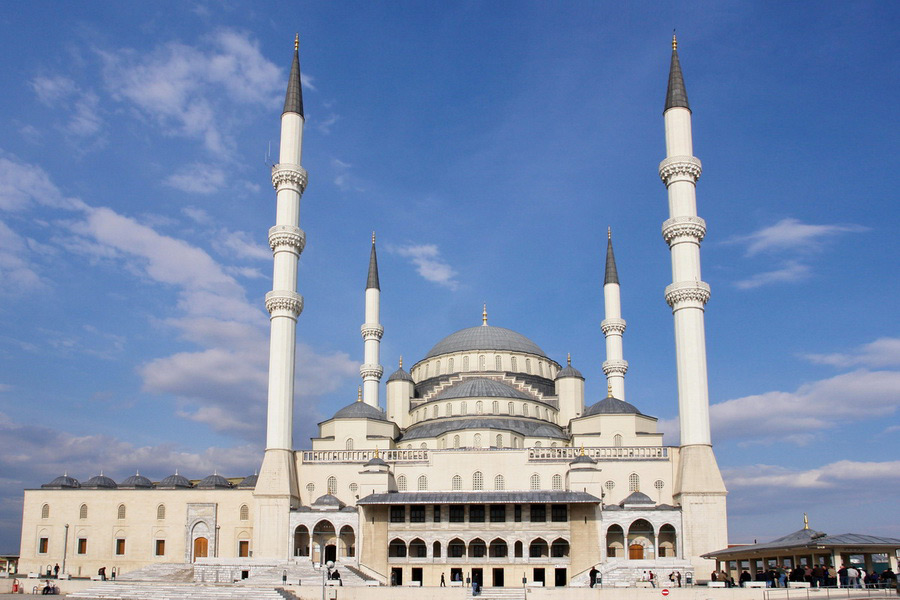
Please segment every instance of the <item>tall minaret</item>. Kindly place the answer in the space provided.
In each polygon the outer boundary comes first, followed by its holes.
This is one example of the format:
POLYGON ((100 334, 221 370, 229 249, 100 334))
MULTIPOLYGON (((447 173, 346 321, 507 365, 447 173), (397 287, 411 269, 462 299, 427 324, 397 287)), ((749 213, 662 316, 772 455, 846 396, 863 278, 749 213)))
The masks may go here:
POLYGON ((380 381, 383 374, 383 368, 380 364, 380 341, 383 335, 384 329, 380 322, 380 290, 375 242, 375 235, 373 231, 367 282, 365 294, 365 322, 361 327, 361 333, 364 340, 364 362, 361 366, 360 373, 363 380, 363 401, 375 408, 379 408, 379 391, 380 381))
POLYGON ((266 294, 265 305, 270 314, 271 331, 270 340, 266 450, 255 491, 257 503, 254 556, 269 558, 288 558, 290 554, 289 510, 300 504, 292 441, 296 332, 296 324, 303 307, 303 297, 297 293, 297 262, 305 244, 305 234, 299 227, 300 199, 307 184, 307 173, 301 165, 302 141, 304 119, 299 62, 299 40, 296 36, 292 63, 281 122, 281 137, 279 161, 272 169, 272 182, 277 194, 276 225, 269 230, 269 242, 274 254, 273 290, 266 294))
POLYGON ((620 289, 611 238, 611 230, 608 229, 608 238, 604 284, 605 318, 600 325, 606 340, 606 353, 607 359, 603 364, 603 370, 606 375, 608 383, 612 396, 620 400, 625 400, 624 378, 628 368, 628 364, 623 357, 623 336, 626 326, 625 320, 621 318, 621 312, 620 289))
POLYGON ((699 558, 700 554, 727 547, 727 524, 725 510, 725 488, 711 446, 704 318, 704 307, 710 296, 710 286, 701 280, 700 243, 706 232, 705 220, 697 216, 695 191, 697 181, 701 173, 701 163, 692 153, 691 113, 677 51, 677 42, 673 35, 671 64, 664 113, 667 156, 659 165, 659 175, 667 187, 670 218, 663 223, 662 233, 671 250, 673 283, 666 288, 665 297, 674 314, 681 444, 674 491, 675 500, 682 505, 684 551, 697 568, 708 568, 710 563, 699 558))

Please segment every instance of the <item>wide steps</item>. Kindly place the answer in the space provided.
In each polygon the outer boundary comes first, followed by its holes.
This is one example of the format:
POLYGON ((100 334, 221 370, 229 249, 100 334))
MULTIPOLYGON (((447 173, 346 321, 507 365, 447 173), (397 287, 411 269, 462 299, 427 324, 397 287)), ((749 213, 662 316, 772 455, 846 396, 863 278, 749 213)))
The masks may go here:
POLYGON ((86 600, 285 600, 274 588, 261 586, 207 585, 184 583, 167 583, 118 581, 104 583, 97 586, 69 594, 68 597, 86 600))
POLYGON ((480 594, 474 597, 470 586, 467 592, 466 599, 496 600, 522 600, 525 596, 524 590, 520 588, 492 587, 482 587, 480 594))

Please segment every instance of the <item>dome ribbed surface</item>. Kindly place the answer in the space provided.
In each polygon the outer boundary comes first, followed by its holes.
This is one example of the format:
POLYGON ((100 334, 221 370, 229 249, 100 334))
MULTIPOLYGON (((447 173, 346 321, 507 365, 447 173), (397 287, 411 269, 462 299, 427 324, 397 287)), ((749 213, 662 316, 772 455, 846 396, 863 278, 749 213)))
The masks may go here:
POLYGON ((387 464, 384 460, 379 457, 374 457, 368 460, 365 466, 387 466, 387 464))
POLYGON ((160 482, 157 487, 161 489, 191 488, 193 486, 188 479, 178 474, 174 474, 167 477, 160 482))
POLYGON ((125 479, 118 487, 121 489, 148 489, 153 488, 153 484, 151 480, 138 474, 135 474, 125 479))
POLYGON ((313 506, 342 507, 346 505, 333 495, 329 494, 322 495, 313 502, 313 506))
POLYGON ((581 454, 572 461, 571 460, 570 464, 594 464, 597 462, 593 458, 585 454, 581 454))
POLYGON ((197 486, 198 489, 227 489, 233 486, 223 476, 216 474, 212 474, 200 481, 197 486))
POLYGON ((56 478, 50 482, 41 486, 42 488, 47 489, 77 488, 80 488, 81 486, 77 479, 74 478, 67 475, 63 475, 56 478))
POLYGON ((99 475, 91 478, 81 485, 83 488, 100 489, 116 489, 118 486, 115 481, 108 477, 101 475, 99 475))
POLYGON ((387 420, 384 414, 381 410, 361 401, 356 401, 337 411, 333 417, 334 419, 353 418, 365 418, 383 421, 387 420))
POLYGON ((393 381, 405 381, 414 382, 414 381, 410 374, 403 369, 404 368, 400 368, 388 377, 387 382, 389 383, 393 381))
POLYGON ((588 416, 600 414, 642 414, 636 407, 629 403, 615 398, 608 397, 601 400, 590 407, 585 411, 583 416, 588 416))
POLYGON ((481 350, 492 351, 506 351, 528 353, 546 357, 542 349, 526 337, 514 331, 500 327, 482 325, 461 330, 446 337, 436 344, 428 353, 425 358, 429 358, 444 354, 457 352, 481 350))
POLYGON ((570 365, 569 365, 557 372, 556 379, 570 377, 584 379, 584 377, 581 372, 570 365))
POLYGON ((254 489, 257 483, 259 475, 255 474, 244 478, 237 486, 238 489, 254 489))
POLYGON ((650 497, 643 493, 638 491, 634 491, 620 503, 620 505, 635 504, 645 504, 654 505, 655 503, 650 497))
POLYGON ((501 398, 513 398, 527 400, 534 400, 535 398, 504 383, 494 380, 482 378, 465 379, 463 382, 443 390, 433 400, 442 400, 464 398, 490 397, 501 398))

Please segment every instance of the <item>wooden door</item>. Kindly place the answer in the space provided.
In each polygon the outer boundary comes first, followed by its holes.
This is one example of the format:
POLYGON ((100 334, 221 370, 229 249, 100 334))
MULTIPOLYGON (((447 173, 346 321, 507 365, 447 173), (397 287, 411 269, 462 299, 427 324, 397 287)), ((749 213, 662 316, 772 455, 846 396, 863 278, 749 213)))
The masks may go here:
POLYGON ((208 556, 208 542, 207 538, 203 537, 199 537, 194 540, 193 549, 193 556, 194 560, 208 556))
POLYGON ((634 544, 629 547, 629 559, 634 560, 642 560, 644 557, 644 549, 642 545, 638 544, 634 544))

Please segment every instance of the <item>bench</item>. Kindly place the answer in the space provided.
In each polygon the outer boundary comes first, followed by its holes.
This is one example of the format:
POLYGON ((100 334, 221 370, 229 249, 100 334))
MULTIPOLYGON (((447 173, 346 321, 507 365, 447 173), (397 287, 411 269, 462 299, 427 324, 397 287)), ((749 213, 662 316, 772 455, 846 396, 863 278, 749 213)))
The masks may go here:
POLYGON ((709 581, 706 585, 711 588, 722 588, 726 587, 725 582, 723 581, 709 581))
POLYGON ((745 588, 767 588, 767 582, 763 581, 747 581, 744 585, 745 588))
POLYGON ((787 587, 790 588, 810 588, 811 586, 810 582, 794 582, 791 581, 787 582, 787 587))

